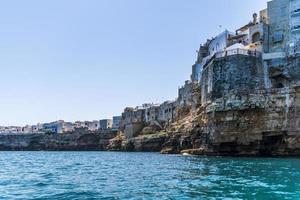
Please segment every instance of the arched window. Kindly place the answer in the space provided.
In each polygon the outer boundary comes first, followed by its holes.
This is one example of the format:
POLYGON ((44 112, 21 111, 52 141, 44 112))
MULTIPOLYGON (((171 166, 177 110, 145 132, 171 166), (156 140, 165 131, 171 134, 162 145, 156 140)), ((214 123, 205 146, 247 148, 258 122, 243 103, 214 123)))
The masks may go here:
POLYGON ((253 34, 252 37, 252 43, 256 43, 256 42, 260 41, 261 37, 260 38, 260 34, 261 33, 257 32, 253 34))

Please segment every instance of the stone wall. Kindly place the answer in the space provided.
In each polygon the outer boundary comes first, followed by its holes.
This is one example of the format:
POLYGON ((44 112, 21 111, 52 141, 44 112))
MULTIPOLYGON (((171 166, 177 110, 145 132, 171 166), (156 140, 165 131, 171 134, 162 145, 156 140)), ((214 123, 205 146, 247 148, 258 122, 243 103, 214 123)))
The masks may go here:
POLYGON ((197 88, 197 83, 189 81, 185 81, 185 85, 180 88, 179 87, 178 94, 177 105, 178 107, 191 106, 195 104, 196 99, 194 97, 194 91, 196 86, 197 88))
POLYGON ((239 55, 234 55, 216 59, 203 70, 201 81, 201 95, 202 99, 200 103, 205 104, 223 96, 227 95, 231 91, 235 90, 241 93, 254 93, 256 90, 264 88, 264 74, 261 59, 253 56, 239 55))
POLYGON ((145 123, 132 123, 128 124, 125 126, 124 133, 127 138, 130 138, 138 136, 141 132, 145 126, 145 123))

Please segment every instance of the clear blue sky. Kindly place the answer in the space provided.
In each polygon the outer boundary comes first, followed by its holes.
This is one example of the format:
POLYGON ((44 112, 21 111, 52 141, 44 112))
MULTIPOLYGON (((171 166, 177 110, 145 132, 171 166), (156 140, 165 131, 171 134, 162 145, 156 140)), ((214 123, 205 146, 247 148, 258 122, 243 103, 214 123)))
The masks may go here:
POLYGON ((139 105, 145 102, 159 102, 170 99, 175 99, 178 87, 190 76, 191 66, 197 57, 195 52, 201 43, 224 29, 234 30, 250 21, 252 14, 266 7, 266 0, 120 0, 50 0, 46 1, 34 0, 9 0, 0 2, 0 66, 1 70, 0 89, 0 125, 18 125, 33 124, 61 119, 69 121, 108 118, 121 113, 124 107, 139 105))

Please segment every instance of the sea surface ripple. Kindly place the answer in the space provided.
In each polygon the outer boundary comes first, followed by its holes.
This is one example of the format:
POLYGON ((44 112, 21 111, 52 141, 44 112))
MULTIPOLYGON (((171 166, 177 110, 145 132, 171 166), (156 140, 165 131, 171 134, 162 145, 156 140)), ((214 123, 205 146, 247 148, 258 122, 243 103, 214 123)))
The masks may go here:
POLYGON ((212 200, 219 199, 291 199, 300 200, 300 159, 282 158, 245 158, 201 157, 170 155, 162 155, 155 153, 128 153, 106 152, 0 152, 0 199, 8 200, 13 199, 30 199, 45 200, 50 199, 77 200, 103 199, 107 200, 124 199, 144 200, 153 199, 206 199, 212 200))

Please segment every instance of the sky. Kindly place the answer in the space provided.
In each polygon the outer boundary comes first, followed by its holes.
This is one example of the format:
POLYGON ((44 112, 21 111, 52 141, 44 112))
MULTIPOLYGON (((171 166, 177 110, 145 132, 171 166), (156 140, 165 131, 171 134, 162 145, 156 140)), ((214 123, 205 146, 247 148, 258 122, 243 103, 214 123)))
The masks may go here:
POLYGON ((35 124, 39 122, 48 122, 62 119, 66 121, 85 120, 98 120, 120 114, 126 106, 136 106, 147 102, 152 103, 174 100, 177 96, 178 88, 190 77, 192 64, 196 61, 196 51, 201 43, 226 29, 233 31, 250 21, 253 13, 266 8, 266 0, 127 0, 16 0, 0 1, 0 105, 0 125, 18 125, 35 124))

